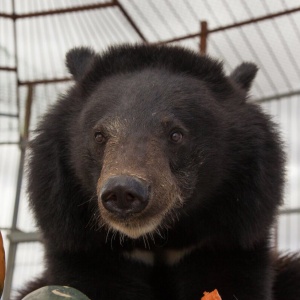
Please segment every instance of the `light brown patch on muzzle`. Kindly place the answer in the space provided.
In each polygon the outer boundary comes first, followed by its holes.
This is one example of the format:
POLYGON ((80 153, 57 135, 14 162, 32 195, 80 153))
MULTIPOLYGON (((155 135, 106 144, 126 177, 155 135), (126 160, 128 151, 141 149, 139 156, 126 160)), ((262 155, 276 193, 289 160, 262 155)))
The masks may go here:
POLYGON ((182 205, 182 199, 175 179, 170 170, 168 159, 159 147, 158 143, 152 141, 143 146, 131 144, 123 147, 118 143, 114 141, 110 141, 107 145, 104 155, 102 171, 97 184, 98 203, 102 221, 109 229, 113 229, 132 238, 138 238, 142 236, 156 231, 165 226, 164 221, 167 215, 170 215, 177 208, 182 205), (112 201, 119 201, 117 204, 112 201), (143 201, 147 201, 146 206, 143 201), (112 202, 107 204, 108 200, 112 202))

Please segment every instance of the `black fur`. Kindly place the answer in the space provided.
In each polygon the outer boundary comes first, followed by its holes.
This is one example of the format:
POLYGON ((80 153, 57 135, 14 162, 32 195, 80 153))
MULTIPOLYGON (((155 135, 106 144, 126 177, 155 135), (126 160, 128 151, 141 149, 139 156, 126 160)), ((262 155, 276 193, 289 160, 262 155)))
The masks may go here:
POLYGON ((80 48, 75 48, 69 51, 66 56, 66 65, 69 71, 72 75, 75 80, 80 80, 83 76, 89 69, 92 65, 93 61, 95 57, 95 54, 91 49, 82 47, 80 48))
MULTIPOLYGON (((300 273, 299 263, 295 258, 284 268, 275 265, 269 244, 270 230, 282 199, 284 155, 274 125, 258 106, 246 102, 247 92, 256 73, 256 67, 250 63, 242 65, 228 77, 224 74, 221 64, 214 60, 177 47, 137 46, 126 45, 112 48, 100 55, 84 48, 72 50, 67 56, 67 66, 77 82, 45 116, 31 145, 32 151, 29 166, 29 185, 30 203, 43 234, 46 252, 46 270, 39 281, 31 284, 21 295, 44 284, 67 285, 79 289, 93 300, 142 299, 199 300, 204 292, 217 288, 223 299, 270 300, 292 299, 300 299, 300 291, 296 282, 300 273), (134 239, 109 231, 110 225, 103 221, 97 194, 99 179, 109 156, 119 154, 122 166, 133 159, 128 168, 140 167, 151 175, 169 174, 183 200, 183 204, 172 207, 163 217, 157 229, 147 235, 134 239), (153 254, 155 264, 151 265, 130 259, 127 254, 137 249, 153 254), (166 262, 166 256, 173 250, 187 252, 182 259, 170 266, 166 262), (93 141, 95 126, 106 133, 108 144, 96 145, 93 141), (169 134, 174 128, 183 132, 183 142, 177 146, 169 142, 169 134), (149 147, 158 153, 149 166, 147 151, 149 147), (117 116, 121 125, 112 132, 112 121, 117 116), (110 144, 108 140, 116 138, 115 142, 110 144), (286 290, 285 281, 291 282, 286 290)), ((148 214, 161 214, 154 204, 148 214)))
POLYGON ((295 255, 286 255, 276 260, 275 267, 275 273, 276 273, 274 285, 274 293, 276 296, 276 300, 287 300, 285 299, 294 300, 298 300, 300 293, 300 271, 299 273, 300 267, 300 257, 295 255))
POLYGON ((258 70, 257 66, 252 63, 242 63, 241 65, 234 70, 230 76, 233 80, 234 81, 244 89, 248 91, 249 90, 258 70))

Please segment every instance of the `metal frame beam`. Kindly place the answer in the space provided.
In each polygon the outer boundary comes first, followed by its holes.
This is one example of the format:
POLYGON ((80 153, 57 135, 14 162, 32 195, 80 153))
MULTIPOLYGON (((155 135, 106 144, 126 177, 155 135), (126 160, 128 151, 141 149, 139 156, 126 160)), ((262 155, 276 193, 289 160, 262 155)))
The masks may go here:
POLYGON ((300 214, 300 207, 298 208, 284 209, 280 210, 279 215, 285 215, 296 214, 300 214))
MULTIPOLYGON (((263 21, 282 16, 289 14, 295 13, 300 11, 300 7, 299 7, 292 9, 272 14, 271 14, 256 18, 252 18, 248 20, 243 21, 215 28, 216 29, 207 30, 207 34, 213 33, 230 29, 243 26, 245 25, 249 25, 255 23, 263 21)), ((158 45, 162 44, 166 44, 180 41, 193 38, 199 37, 201 35, 201 31, 196 33, 187 35, 179 37, 172 39, 162 41, 153 43, 158 45)))
POLYGON ((26 232, 15 230, 14 230, 7 234, 6 236, 11 243, 15 243, 32 242, 40 242, 42 238, 42 236, 40 232, 26 232))
POLYGON ((116 6, 117 5, 113 2, 105 2, 107 3, 103 3, 95 4, 78 6, 61 9, 50 10, 46 11, 35 12, 23 14, 15 14, 17 13, 7 14, 1 13, 0 16, 1 17, 9 18, 14 20, 27 18, 44 16, 49 15, 54 15, 68 13, 82 11, 87 10, 91 10, 116 6))
POLYGON ((257 103, 261 103, 273 100, 281 100, 279 99, 295 96, 300 95, 300 90, 294 90, 296 91, 291 91, 284 93, 273 95, 257 99, 254 99, 254 102, 257 103))
POLYGON ((143 42, 147 43, 147 39, 146 38, 143 34, 139 29, 135 22, 133 20, 127 12, 122 4, 117 0, 113 0, 113 3, 118 6, 121 11, 122 12, 124 16, 130 24, 134 29, 139 36, 143 41, 143 42))
POLYGON ((16 67, 10 67, 0 66, 0 71, 11 71, 16 72, 16 67))

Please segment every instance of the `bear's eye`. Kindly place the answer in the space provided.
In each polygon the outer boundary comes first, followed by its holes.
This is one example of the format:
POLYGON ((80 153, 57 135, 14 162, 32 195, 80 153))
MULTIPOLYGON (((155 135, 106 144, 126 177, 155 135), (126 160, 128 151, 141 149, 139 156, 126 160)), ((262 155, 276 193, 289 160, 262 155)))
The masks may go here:
POLYGON ((175 131, 171 133, 170 136, 170 140, 174 143, 178 143, 182 141, 183 135, 180 131, 175 131))
POLYGON ((105 140, 105 136, 100 132, 95 132, 94 137, 96 142, 99 143, 103 143, 105 140))

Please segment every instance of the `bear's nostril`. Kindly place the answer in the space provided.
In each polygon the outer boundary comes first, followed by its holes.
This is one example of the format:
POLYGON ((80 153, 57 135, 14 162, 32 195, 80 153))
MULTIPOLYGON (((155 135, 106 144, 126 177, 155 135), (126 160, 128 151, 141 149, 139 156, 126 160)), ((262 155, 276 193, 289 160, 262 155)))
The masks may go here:
POLYGON ((113 193, 109 193, 108 195, 102 196, 102 200, 106 202, 111 201, 117 201, 117 195, 113 193))
POLYGON ((111 212, 120 216, 125 217, 131 214, 140 212, 145 209, 148 203, 149 199, 148 187, 145 182, 137 178, 130 176, 121 175, 119 176, 115 176, 108 179, 101 190, 100 196, 100 200, 105 209, 111 212))
POLYGON ((126 196, 126 200, 130 202, 135 200, 135 196, 129 193, 127 193, 126 196))

